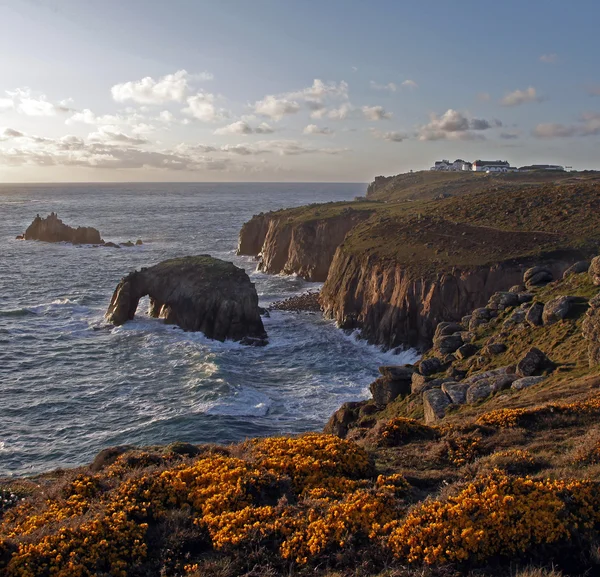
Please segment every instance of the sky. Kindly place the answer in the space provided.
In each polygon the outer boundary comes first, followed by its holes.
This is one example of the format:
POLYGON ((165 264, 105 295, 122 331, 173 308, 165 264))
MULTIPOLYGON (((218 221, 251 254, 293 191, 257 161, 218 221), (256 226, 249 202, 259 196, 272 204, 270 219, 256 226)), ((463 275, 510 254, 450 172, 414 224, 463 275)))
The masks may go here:
POLYGON ((369 182, 376 176, 430 168, 437 159, 506 160, 516 166, 534 163, 557 164, 578 169, 600 169, 600 37, 597 33, 600 4, 597 0, 460 1, 420 0, 107 0, 0 0, 0 182, 250 181, 369 182))

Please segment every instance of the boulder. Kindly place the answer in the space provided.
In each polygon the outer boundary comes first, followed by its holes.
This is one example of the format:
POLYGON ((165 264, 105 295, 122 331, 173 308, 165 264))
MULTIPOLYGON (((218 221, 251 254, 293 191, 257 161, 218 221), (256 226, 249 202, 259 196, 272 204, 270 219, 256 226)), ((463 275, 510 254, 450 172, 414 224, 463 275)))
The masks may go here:
POLYGON ((492 389, 487 379, 483 379, 468 386, 466 394, 466 402, 470 404, 477 402, 485 398, 489 397, 492 393, 492 389))
POLYGON ((113 242, 104 242, 102 246, 109 248, 116 248, 118 249, 123 248, 120 245, 113 242))
POLYGON ((415 372, 412 376, 411 383, 411 394, 419 394, 432 387, 427 386, 430 379, 425 376, 415 372))
POLYGON ((532 347, 518 363, 516 369, 516 374, 520 377, 524 377, 541 375, 544 371, 552 369, 554 365, 546 355, 540 350, 534 347, 532 347))
POLYGON ((519 308, 514 310, 507 319, 503 322, 503 327, 509 329, 514 326, 520 324, 524 322, 526 317, 527 311, 523 309, 519 308))
POLYGON ((532 326, 541 326, 543 323, 543 318, 544 304, 539 302, 534 302, 527 312, 525 318, 526 322, 532 326))
POLYGON ((144 244, 143 243, 141 239, 137 239, 135 244, 136 246, 140 246, 144 244))
POLYGON ((462 331, 464 328, 461 324, 453 322, 441 322, 437 325, 434 336, 434 341, 443 336, 453 335, 454 333, 462 331))
POLYGON ((591 261, 589 268, 588 273, 592 282, 596 286, 600 286, 600 256, 595 256, 591 261))
POLYGON ((102 244, 103 242, 97 229, 90 227, 80 227, 74 228, 63 223, 56 213, 52 212, 48 217, 42 218, 38 214, 23 235, 25 240, 35 240, 47 242, 66 242, 74 244, 102 244))
POLYGON ((131 247, 135 246, 133 242, 131 241, 125 241, 127 242, 120 243, 122 247, 131 247))
POLYGON ((588 272, 590 265, 590 261, 579 261, 567 268, 563 274, 563 279, 565 279, 569 276, 573 274, 578 274, 588 272))
POLYGON ((97 454, 90 466, 90 469, 94 474, 113 464, 119 456, 136 448, 132 445, 122 445, 120 446, 110 447, 102 450, 97 454))
POLYGON ((382 376, 390 380, 406 380, 410 381, 416 369, 414 365, 387 365, 385 366, 380 366, 378 370, 382 376))
POLYGON ((469 384, 461 383, 450 382, 442 384, 441 389, 451 400, 455 404, 466 404, 467 392, 469 388, 469 384))
POLYGON ((547 284, 553 280, 553 276, 551 271, 547 267, 541 266, 535 266, 525 271, 523 279, 527 289, 547 284))
POLYGON ((463 345, 457 349, 455 354, 457 358, 463 360, 468 358, 475 354, 478 351, 478 347, 476 345, 469 343, 463 345))
POLYGON ((175 324, 187 331, 200 331, 210 338, 222 341, 228 339, 248 344, 266 344, 266 333, 261 319, 256 290, 245 271, 228 262, 213 258, 208 255, 201 255, 167 260, 154 266, 130 273, 120 281, 115 290, 106 314, 106 319, 117 326, 133 319, 140 299, 146 295, 150 297, 150 316, 163 319, 170 324, 175 324))
POLYGON ((534 296, 533 294, 526 292, 522 292, 517 294, 519 304, 522 305, 530 302, 533 300, 534 296))
POLYGON ((405 396, 411 393, 411 378, 398 380, 393 380, 383 376, 380 377, 370 384, 369 388, 375 404, 384 406, 391 402, 400 396, 405 396))
POLYGON ((582 326, 582 335, 588 342, 588 358, 589 366, 593 367, 600 364, 600 293, 589 301, 589 308, 586 313, 582 326))
POLYGON ((358 418, 358 411, 362 405, 367 404, 366 400, 359 402, 349 402, 345 403, 330 417, 323 430, 324 433, 338 436, 338 437, 345 438, 349 430, 358 418))
POLYGON ((454 353, 457 349, 463 345, 463 341, 460 335, 451 334, 453 335, 442 336, 438 337, 434 342, 434 349, 438 351, 443 355, 454 353))
POLYGON ((430 389, 432 390, 425 391, 422 398, 423 402, 425 423, 430 424, 434 423, 443 418, 446 410, 452 403, 451 399, 440 389, 430 389))
POLYGON ((520 293, 525 291, 526 289, 525 285, 515 285, 511 287, 510 287, 508 291, 508 292, 513 293, 520 293))
POLYGON ((453 379, 457 381, 461 380, 466 376, 467 372, 466 370, 459 369, 456 367, 452 366, 451 365, 446 372, 447 377, 453 379))
POLYGON ((482 350, 482 354, 489 356, 494 356, 502 353, 506 351, 507 349, 506 345, 502 343, 490 343, 485 346, 482 350))
POLYGON ((488 303, 487 308, 494 310, 503 310, 506 308, 515 306, 519 304, 519 299, 517 293, 507 292, 496 292, 490 298, 488 303))
POLYGON ((517 379, 512 383, 511 388, 515 390, 521 390, 537 384, 541 382, 548 377, 542 376, 528 376, 530 377, 525 377, 517 379))
POLYGON ((505 375, 515 375, 515 368, 512 364, 507 366, 501 367, 473 375, 463 380, 468 384, 472 384, 484 379, 488 379, 492 377, 500 376, 505 375))
POLYGON ((437 373, 442 370, 443 366, 441 360, 436 357, 432 357, 427 359, 422 360, 418 365, 418 369, 420 374, 426 376, 437 373))
POLYGON ((567 316, 571 309, 574 301, 573 297, 567 296, 559 296, 547 302, 543 309, 542 319, 543 325, 550 325, 562 320, 567 316))

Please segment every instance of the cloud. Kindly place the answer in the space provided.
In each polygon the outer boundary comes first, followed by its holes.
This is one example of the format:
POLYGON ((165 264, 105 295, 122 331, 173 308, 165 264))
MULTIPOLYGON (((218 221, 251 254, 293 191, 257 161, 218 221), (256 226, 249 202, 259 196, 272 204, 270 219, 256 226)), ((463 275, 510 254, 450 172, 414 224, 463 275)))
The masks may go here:
POLYGON ((320 127, 315 124, 309 124, 304 128, 303 132, 304 134, 323 135, 328 135, 335 134, 333 130, 327 127, 320 127))
POLYGON ((247 122, 243 120, 239 120, 228 125, 217 129, 212 134, 219 135, 240 134, 244 135, 251 134, 266 134, 274 132, 274 129, 267 123, 263 122, 254 128, 247 122))
POLYGON ((295 156, 309 154, 325 154, 336 155, 347 151, 347 149, 313 147, 296 140, 265 140, 254 143, 247 143, 235 145, 225 145, 220 148, 221 151, 246 156, 253 155, 268 154, 272 153, 282 156, 295 156))
POLYGON ((391 142, 402 142, 408 138, 409 138, 409 135, 396 131, 388 131, 384 132, 372 129, 370 131, 374 138, 382 139, 391 142))
POLYGON ((401 86, 412 89, 418 88, 418 85, 414 80, 408 79, 401 83, 401 86))
POLYGON ((5 128, 0 131, 0 141, 6 141, 18 138, 25 137, 24 133, 11 128, 5 128))
POLYGON ((183 102, 190 91, 190 80, 211 80, 213 76, 209 73, 202 73, 194 75, 190 75, 186 70, 180 70, 172 74, 165 75, 157 80, 149 76, 145 77, 140 80, 127 82, 114 85, 111 89, 111 93, 114 100, 118 102, 132 101, 141 104, 158 105, 170 102, 183 102))
POLYGON ((229 113, 223 109, 217 109, 214 103, 216 98, 213 94, 200 92, 195 95, 187 98, 187 107, 182 110, 183 113, 203 122, 213 122, 221 120, 228 117, 229 113))
POLYGON ((417 133, 418 139, 422 141, 449 140, 482 140, 486 138, 482 135, 471 131, 482 131, 501 126, 503 124, 498 120, 489 121, 485 119, 471 118, 462 112, 452 109, 448 109, 443 115, 439 116, 433 113, 430 116, 430 122, 420 127, 417 133))
POLYGON ((325 82, 319 79, 314 79, 312 85, 306 88, 277 95, 268 95, 253 104, 254 113, 279 121, 286 115, 297 114, 301 109, 301 102, 304 102, 311 112, 311 118, 322 118, 325 114, 325 100, 348 100, 348 84, 344 81, 338 82, 325 82))
POLYGON ((175 122, 176 118, 175 117, 171 112, 167 110, 164 110, 160 112, 157 119, 166 124, 170 124, 175 122))
POLYGON ((379 84, 374 81, 370 80, 370 87, 375 90, 394 92, 398 91, 398 87, 395 83, 391 82, 390 82, 386 84, 379 84))
POLYGON ((89 109, 83 109, 82 111, 76 112, 71 116, 65 120, 65 124, 70 125, 77 123, 80 123, 97 126, 110 125, 127 125, 131 126, 140 123, 145 117, 136 112, 131 112, 127 115, 117 114, 116 115, 108 114, 99 116, 89 109))
POLYGON ((556 63, 558 59, 558 58, 557 54, 553 53, 545 53, 547 54, 542 54, 539 58, 540 61, 544 63, 551 64, 556 63))
POLYGON ((20 113, 24 115, 38 117, 49 116, 55 116, 59 113, 63 113, 72 111, 69 105, 72 99, 68 99, 55 103, 50 102, 45 94, 41 94, 36 97, 29 88, 18 88, 11 91, 6 90, 6 94, 12 98, 7 99, 5 98, 0 99, 0 109, 15 109, 20 113))
POLYGON ((347 118, 350 113, 354 110, 353 106, 348 102, 342 104, 337 108, 332 109, 327 112, 327 118, 334 120, 343 120, 347 118))
POLYGON ((254 113, 265 116, 277 121, 282 119, 286 115, 296 114, 301 108, 300 104, 297 102, 284 97, 277 97, 273 95, 268 95, 263 99, 254 103, 254 113))
POLYGON ((506 95, 501 99, 500 104, 509 107, 516 106, 531 102, 542 102, 543 99, 537 95, 536 89, 531 86, 525 90, 516 90, 506 95))
POLYGON ((8 98, 0 98, 0 111, 8 110, 14 108, 14 102, 12 99, 8 98))
POLYGON ((519 138, 520 136, 520 132, 518 131, 505 131, 500 133, 499 137, 504 140, 514 140, 519 138))
POLYGON ((560 123, 543 123, 536 126, 533 131, 533 135, 538 138, 546 139, 561 138, 578 137, 595 136, 600 134, 600 114, 596 113, 584 113, 578 123, 565 125, 560 123))
POLYGON ((361 109, 365 118, 370 121, 377 121, 390 118, 394 115, 392 113, 388 112, 381 106, 363 106, 361 109))
POLYGON ((148 139, 130 136, 116 130, 116 127, 101 127, 99 131, 90 134, 88 138, 91 141, 110 143, 123 143, 131 145, 139 145, 150 144, 148 139))

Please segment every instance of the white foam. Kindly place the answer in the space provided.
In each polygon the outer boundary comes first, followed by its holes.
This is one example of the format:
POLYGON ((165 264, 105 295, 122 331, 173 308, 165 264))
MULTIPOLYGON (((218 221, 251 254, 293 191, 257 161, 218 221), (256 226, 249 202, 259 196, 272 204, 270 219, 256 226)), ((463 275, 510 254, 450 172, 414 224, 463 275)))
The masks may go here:
POLYGON ((249 387, 243 387, 239 389, 235 389, 228 395, 213 401, 206 401, 198 403, 192 406, 192 411, 209 415, 232 416, 243 416, 262 417, 267 415, 273 403, 272 399, 267 395, 249 387))

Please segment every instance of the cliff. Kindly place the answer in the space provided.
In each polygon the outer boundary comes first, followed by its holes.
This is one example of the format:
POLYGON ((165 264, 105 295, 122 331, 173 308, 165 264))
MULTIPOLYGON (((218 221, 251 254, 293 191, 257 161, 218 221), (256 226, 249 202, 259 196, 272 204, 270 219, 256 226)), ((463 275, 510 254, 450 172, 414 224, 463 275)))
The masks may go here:
POLYGON ((239 237, 238 254, 260 256, 259 270, 271 274, 296 274, 307 280, 320 282, 325 281, 335 252, 346 236, 357 224, 367 219, 371 213, 369 206, 356 209, 345 204, 340 204, 326 209, 308 211, 304 208, 257 215, 243 225, 239 237))
POLYGON ((154 266, 130 273, 120 281, 115 290, 106 314, 107 320, 116 325, 121 325, 134 318, 140 299, 148 294, 150 298, 150 315, 156 318, 163 318, 167 323, 176 324, 186 331, 202 331, 207 337, 222 341, 229 339, 249 344, 266 344, 266 334, 260 315, 256 290, 245 272, 231 263, 212 258, 207 255, 166 260, 154 266))

